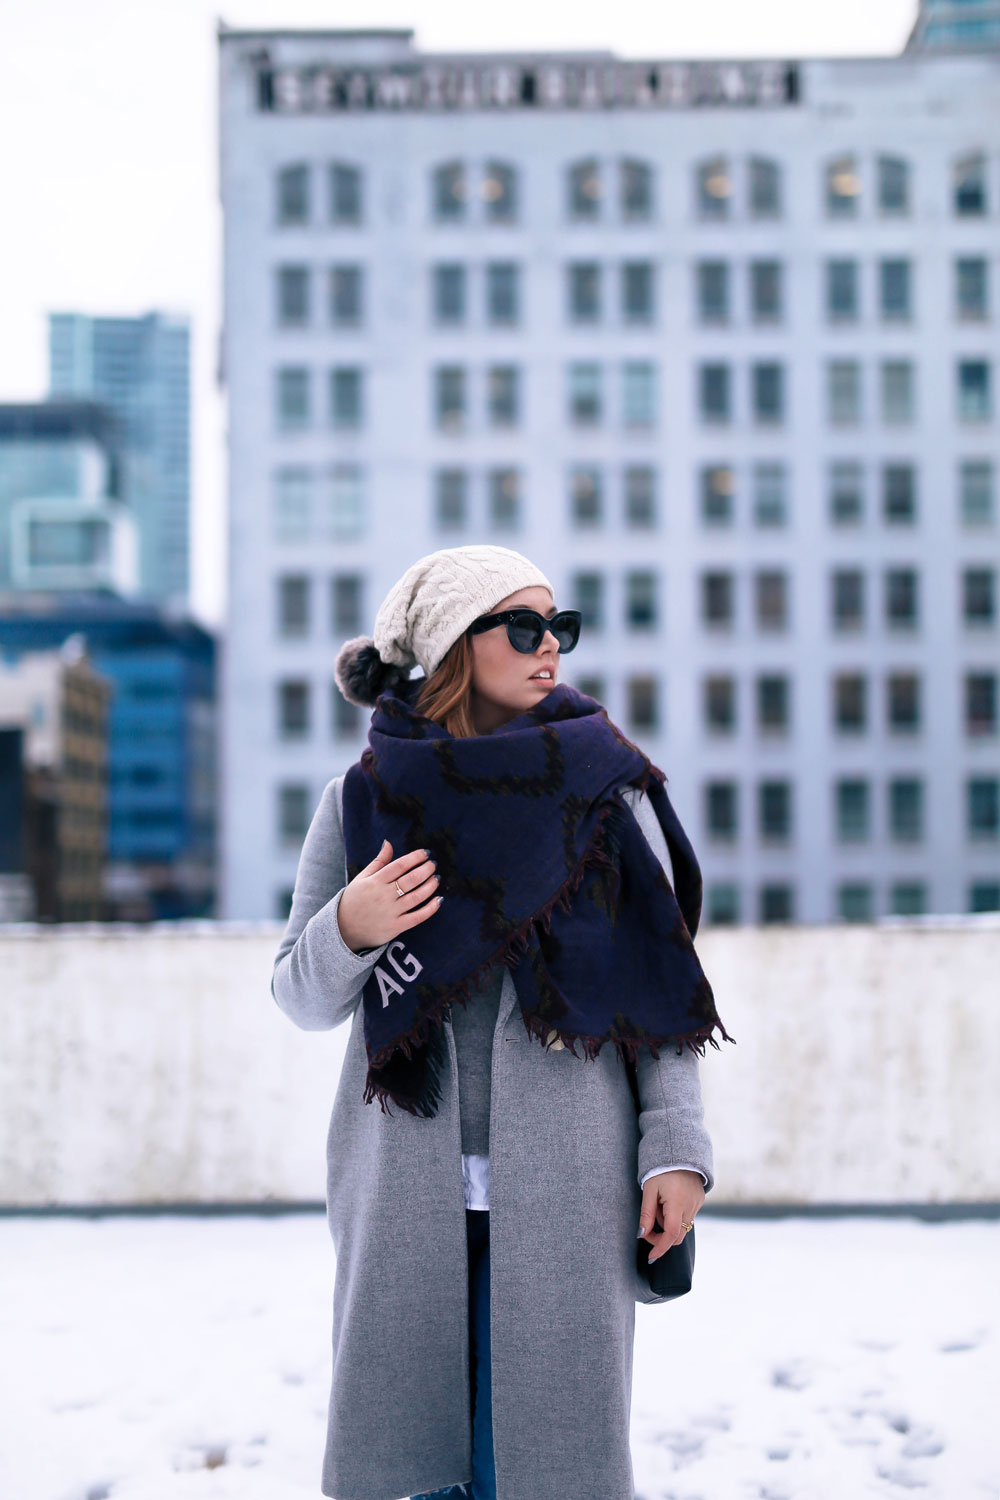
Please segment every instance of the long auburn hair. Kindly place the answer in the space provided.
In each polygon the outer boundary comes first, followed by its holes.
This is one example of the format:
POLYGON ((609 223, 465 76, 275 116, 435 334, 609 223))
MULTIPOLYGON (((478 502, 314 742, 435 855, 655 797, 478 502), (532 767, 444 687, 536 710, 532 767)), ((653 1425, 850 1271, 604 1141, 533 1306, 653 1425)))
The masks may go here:
POLYGON ((422 685, 413 705, 418 712, 440 724, 455 738, 476 736, 476 731, 472 720, 470 704, 473 669, 473 654, 470 634, 466 629, 451 646, 438 666, 422 685))

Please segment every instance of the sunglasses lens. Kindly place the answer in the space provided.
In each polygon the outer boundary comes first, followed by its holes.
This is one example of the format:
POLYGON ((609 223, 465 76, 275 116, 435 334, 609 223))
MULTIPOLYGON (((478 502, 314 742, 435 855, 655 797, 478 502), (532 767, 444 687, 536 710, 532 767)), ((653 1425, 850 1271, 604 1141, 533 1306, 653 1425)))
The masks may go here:
POLYGON ((549 621, 548 627, 557 639, 559 654, 571 651, 578 643, 580 627, 580 623, 576 615, 564 614, 558 614, 549 621))
POLYGON ((508 624, 508 636, 512 645, 521 653, 530 653, 536 649, 542 636, 539 618, 530 612, 512 617, 508 624))

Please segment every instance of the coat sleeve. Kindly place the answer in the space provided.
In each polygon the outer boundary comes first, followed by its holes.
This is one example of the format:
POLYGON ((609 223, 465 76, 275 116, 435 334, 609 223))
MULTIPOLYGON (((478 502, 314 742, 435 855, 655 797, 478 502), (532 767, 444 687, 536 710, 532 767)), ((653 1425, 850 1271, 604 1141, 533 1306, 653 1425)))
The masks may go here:
MULTIPOLYGON (((704 1122, 699 1055, 686 1047, 679 1057, 674 1046, 661 1047, 659 1059, 654 1059, 647 1047, 640 1050, 636 1068, 640 1107, 639 1119, 638 1182, 653 1169, 682 1164, 696 1167, 704 1175, 706 1195, 715 1183, 712 1141, 704 1122)), ((654 810, 645 795, 634 788, 624 788, 623 793, 656 856, 672 881, 672 867, 668 847, 654 810)))
POLYGON ((343 775, 328 782, 307 832, 300 855, 290 914, 273 966, 271 992, 280 1009, 302 1030, 329 1030, 353 1016, 365 983, 387 944, 357 954, 347 946, 339 927, 337 912, 346 882, 346 862, 341 813, 343 775))

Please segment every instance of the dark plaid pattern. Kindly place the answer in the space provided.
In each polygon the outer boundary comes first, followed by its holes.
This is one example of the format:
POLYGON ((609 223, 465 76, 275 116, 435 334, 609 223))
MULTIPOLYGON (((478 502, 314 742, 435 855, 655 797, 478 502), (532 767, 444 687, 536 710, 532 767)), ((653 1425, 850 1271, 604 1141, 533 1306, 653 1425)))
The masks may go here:
POLYGON ((362 999, 368 1064, 364 1101, 394 1102, 415 1115, 436 1114, 445 1057, 442 1015, 453 1002, 468 1004, 474 981, 499 960, 512 972, 524 1026, 544 1046, 556 1036, 576 1055, 594 1058, 608 1041, 629 1064, 644 1044, 658 1057, 660 1045, 688 1046, 703 1056, 706 1041, 718 1048, 715 1029, 729 1042, 692 942, 701 915, 702 883, 698 861, 667 796, 664 775, 616 726, 599 703, 565 683, 555 686, 537 705, 489 734, 457 739, 412 707, 420 678, 381 694, 373 708, 368 747, 344 777, 343 816, 348 878, 353 879, 389 839, 396 857, 425 847, 436 861, 444 900, 435 914, 392 940, 364 986, 362 999), (626 784, 643 789, 655 810, 670 850, 677 894, 618 789, 626 784))

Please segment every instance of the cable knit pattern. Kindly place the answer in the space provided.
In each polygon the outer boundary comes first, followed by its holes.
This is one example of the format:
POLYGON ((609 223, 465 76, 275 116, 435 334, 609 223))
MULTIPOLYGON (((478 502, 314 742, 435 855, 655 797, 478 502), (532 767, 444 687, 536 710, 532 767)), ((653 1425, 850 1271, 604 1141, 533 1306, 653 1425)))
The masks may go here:
POLYGON ((491 544, 474 544, 435 551, 415 561, 389 591, 376 616, 373 637, 357 637, 345 643, 337 657, 335 676, 341 691, 351 701, 360 701, 366 689, 361 684, 362 675, 368 678, 367 692, 377 691, 378 671, 363 673, 355 669, 360 652, 373 645, 381 663, 407 670, 418 664, 428 677, 437 667, 450 647, 477 617, 490 611, 502 600, 523 588, 542 585, 555 595, 550 581, 534 563, 514 550, 491 544))

